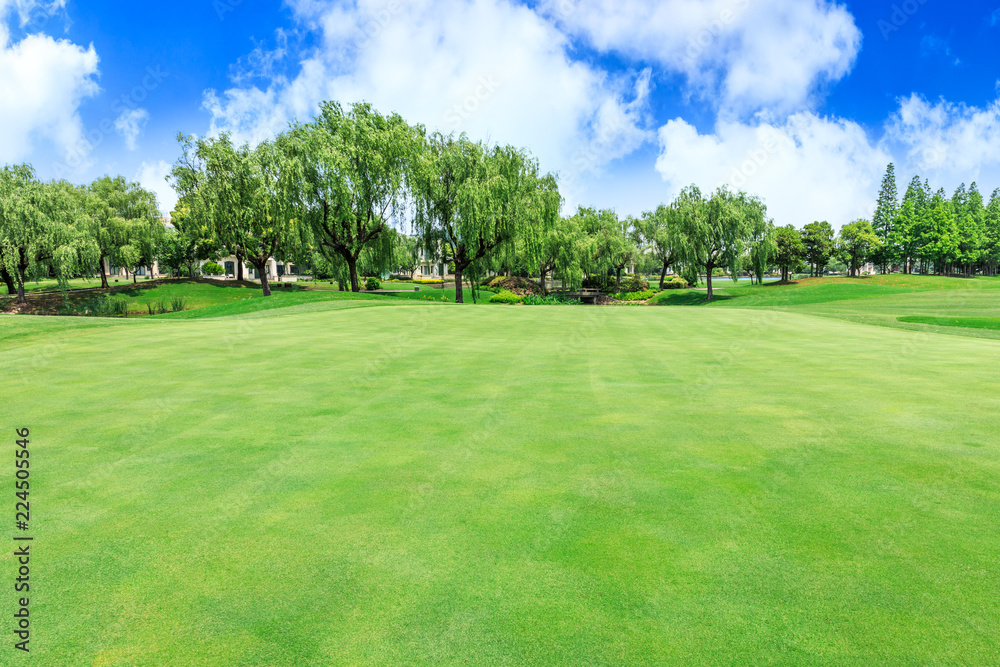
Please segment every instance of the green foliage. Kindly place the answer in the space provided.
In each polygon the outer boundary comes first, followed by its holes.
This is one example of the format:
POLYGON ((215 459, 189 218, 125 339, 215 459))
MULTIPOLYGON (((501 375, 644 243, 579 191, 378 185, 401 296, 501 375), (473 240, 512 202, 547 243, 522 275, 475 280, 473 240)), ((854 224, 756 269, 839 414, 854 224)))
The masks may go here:
POLYGON ((241 277, 243 260, 255 267, 261 280, 263 295, 270 296, 270 289, 266 269, 267 262, 273 257, 295 251, 301 238, 300 210, 296 194, 301 182, 300 173, 291 157, 291 145, 286 135, 280 136, 276 142, 264 141, 252 148, 247 144, 235 146, 227 133, 215 138, 179 137, 183 153, 171 172, 180 197, 199 202, 197 208, 211 230, 211 234, 226 251, 237 258, 237 277, 241 277))
POLYGON ((643 291, 626 292, 616 293, 609 296, 614 299, 620 301, 645 301, 650 299, 658 293, 653 290, 645 290, 643 291))
POLYGON ((895 243, 896 239, 896 228, 899 209, 898 194, 894 164, 890 163, 883 178, 878 200, 876 211, 872 220, 873 229, 880 242, 880 246, 876 251, 874 258, 875 262, 883 268, 883 272, 887 272, 889 267, 899 258, 895 243))
POLYGON ((491 289, 511 292, 519 296, 535 295, 542 296, 542 290, 538 283, 524 278, 499 276, 491 279, 486 286, 491 289))
MULTIPOLYGON (((128 300, 123 297, 109 294, 106 294, 82 303, 75 311, 81 315, 95 317, 127 317, 129 312, 128 300)), ((156 307, 155 304, 147 304, 151 314, 155 314, 156 307)))
POLYGON ((579 305, 581 300, 566 297, 559 295, 538 296, 529 294, 523 297, 521 302, 525 305, 579 305))
POLYGON ((774 263, 781 270, 782 280, 788 281, 792 273, 799 271, 802 266, 806 251, 801 234, 794 226, 789 225, 775 229, 773 239, 775 246, 774 263))
POLYGON ((209 261, 202 265, 201 270, 204 275, 211 276, 220 276, 225 274, 225 270, 223 266, 213 261, 209 261))
POLYGON ((444 261, 454 262, 458 303, 463 301, 463 283, 466 273, 481 274, 493 264, 511 264, 517 256, 538 257, 541 240, 546 229, 556 222, 561 201, 555 179, 552 175, 540 176, 537 162, 525 152, 510 146, 490 147, 469 141, 464 135, 457 138, 436 133, 423 139, 413 171, 412 188, 416 205, 415 226, 422 238, 425 252, 444 261))
POLYGON ((365 288, 369 291, 373 291, 381 289, 381 283, 379 279, 374 277, 368 277, 365 282, 365 288))
POLYGON ((881 243, 869 221, 865 220, 859 220, 843 226, 840 234, 839 249, 845 257, 849 266, 850 273, 852 277, 857 275, 860 266, 871 257, 876 254, 881 243))
POLYGON ((185 297, 179 296, 175 296, 170 299, 170 304, 172 312, 178 312, 186 310, 188 301, 185 297))
POLYGON ((628 276, 622 278, 619 287, 619 291, 623 293, 642 292, 649 290, 649 285, 648 281, 644 280, 637 276, 628 276))
POLYGON ((684 244, 687 263, 704 270, 708 278, 708 300, 714 298, 712 276, 717 267, 726 269, 734 276, 738 273, 756 233, 765 223, 766 208, 761 200, 743 192, 733 193, 726 187, 722 187, 706 200, 696 186, 690 186, 682 191, 675 202, 679 211, 680 227, 685 239, 684 244))
POLYGON ((508 290, 503 290, 498 293, 493 295, 489 300, 489 303, 510 304, 518 304, 523 303, 525 297, 508 290))
POLYGON ((835 250, 834 239, 836 234, 831 226, 828 222, 814 222, 804 226, 801 237, 805 251, 803 256, 812 266, 812 274, 818 276, 823 274, 835 250))
POLYGON ((303 236, 332 263, 341 264, 354 292, 360 291, 359 271, 380 274, 411 263, 410 248, 401 249, 389 219, 402 210, 407 174, 412 169, 419 145, 419 134, 397 114, 383 115, 366 103, 355 104, 346 109, 336 102, 324 102, 313 122, 295 127, 290 138, 296 158, 299 185, 297 197, 304 208, 306 224, 303 236))
POLYGON ((664 282, 664 289, 674 290, 679 289, 686 289, 690 286, 687 280, 680 276, 674 276, 671 280, 664 282))

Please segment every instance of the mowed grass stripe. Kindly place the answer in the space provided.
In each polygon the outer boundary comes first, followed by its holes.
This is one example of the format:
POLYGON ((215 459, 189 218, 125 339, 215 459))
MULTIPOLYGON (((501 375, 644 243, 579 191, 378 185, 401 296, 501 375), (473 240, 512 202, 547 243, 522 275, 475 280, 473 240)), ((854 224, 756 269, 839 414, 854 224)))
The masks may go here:
MULTIPOLYGON (((467 308, 417 305, 264 316, 231 345, 224 342, 237 323, 223 319, 109 328, 56 351, 10 399, 11 412, 34 429, 39 549, 38 659, 54 664, 635 664, 740 662, 867 663, 989 662, 998 651, 1000 592, 994 561, 1000 542, 1000 450, 995 440, 1000 402, 988 389, 1000 369, 1000 347, 990 341, 914 334, 786 313, 728 309, 467 308)), ((0 364, 4 377, 31 362, 36 345, 6 349, 0 364)), ((53 330, 38 345, 65 335, 53 330)))

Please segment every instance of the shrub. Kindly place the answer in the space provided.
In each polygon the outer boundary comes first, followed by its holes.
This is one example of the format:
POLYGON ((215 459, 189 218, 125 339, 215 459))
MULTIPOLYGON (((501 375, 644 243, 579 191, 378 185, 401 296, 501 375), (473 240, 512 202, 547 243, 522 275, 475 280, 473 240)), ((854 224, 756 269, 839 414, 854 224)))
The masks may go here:
POLYGON ((379 290, 381 287, 381 283, 379 279, 372 277, 366 278, 365 284, 366 290, 371 291, 379 290))
POLYGON ((523 302, 524 297, 516 294, 508 290, 503 290, 489 298, 489 303, 512 304, 519 304, 523 302))
POLYGON ((628 276, 622 278, 620 286, 617 291, 620 293, 624 293, 641 292, 649 290, 649 283, 637 276, 628 276))
POLYGON ((173 297, 171 300, 171 308, 173 312, 179 312, 185 310, 187 306, 187 302, 186 298, 182 297, 173 297))
POLYGON ((542 296, 542 289, 540 285, 528 279, 517 277, 511 277, 499 276, 491 280, 486 287, 497 290, 501 292, 508 291, 520 297, 531 295, 542 296))
POLYGON ((580 300, 557 295, 553 295, 544 297, 533 295, 528 295, 523 298, 522 303, 526 305, 580 305, 580 300))
POLYGON ((627 292, 622 292, 610 295, 612 298, 621 301, 644 301, 649 299, 656 295, 656 292, 652 290, 643 290, 645 291, 627 292))
POLYGON ((202 274, 210 276, 219 276, 225 274, 225 269, 219 264, 210 260, 202 266, 202 274))
MULTIPOLYGON (((128 303, 126 299, 109 295, 104 296, 84 303, 76 312, 85 316, 108 317, 127 317, 128 313, 128 303)), ((150 305, 154 311, 155 306, 150 305)))
POLYGON ((146 304, 148 312, 149 315, 152 316, 157 314, 155 305, 151 302, 146 304))
POLYGON ((689 287, 688 281, 684 278, 680 276, 676 276, 670 280, 664 283, 664 289, 685 289, 689 287))

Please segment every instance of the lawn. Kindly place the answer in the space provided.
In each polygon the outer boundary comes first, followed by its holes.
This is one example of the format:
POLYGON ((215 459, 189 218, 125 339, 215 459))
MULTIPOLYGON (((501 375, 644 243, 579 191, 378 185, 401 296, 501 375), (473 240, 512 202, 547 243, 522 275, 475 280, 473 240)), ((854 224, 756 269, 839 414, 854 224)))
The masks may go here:
MULTIPOLYGON (((37 589, 32 590, 34 660, 50 665, 321 665, 990 664, 1000 652, 1000 443, 1000 398, 992 388, 1000 371, 1000 342, 964 337, 923 334, 796 312, 791 308, 468 308, 376 296, 189 320, 0 317, 0 373, 15 390, 7 394, 8 429, 31 427, 37 589)), ((913 289, 881 296, 921 296, 913 289)))

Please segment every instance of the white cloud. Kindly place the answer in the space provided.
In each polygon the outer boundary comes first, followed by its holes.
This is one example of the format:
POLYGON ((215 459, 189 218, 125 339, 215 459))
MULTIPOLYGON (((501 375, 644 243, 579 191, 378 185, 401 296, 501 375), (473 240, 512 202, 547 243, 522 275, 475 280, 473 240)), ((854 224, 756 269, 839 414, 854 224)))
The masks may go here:
POLYGON ((143 162, 132 180, 139 183, 144 188, 156 194, 160 209, 164 216, 168 216, 176 206, 178 199, 176 193, 166 180, 173 166, 163 160, 151 163, 143 162))
POLYGON ((861 127, 851 121, 823 118, 808 112, 791 115, 783 124, 727 122, 721 120, 713 134, 703 135, 682 119, 671 120, 660 131, 661 154, 656 167, 674 194, 687 184, 695 183, 704 190, 713 190, 723 184, 759 195, 767 202, 769 215, 780 225, 793 224, 799 227, 815 220, 826 220, 835 226, 871 215, 880 178, 891 157, 878 146, 872 144, 861 127))
POLYGON ((824 118, 808 112, 791 115, 785 123, 719 121, 712 134, 702 134, 682 119, 671 120, 659 132, 661 152, 656 166, 672 194, 691 182, 707 190, 724 184, 763 196, 776 223, 801 225, 822 218, 837 226, 873 213, 882 174, 890 161, 895 163, 900 193, 914 174, 929 180, 933 188, 943 187, 950 192, 961 183, 979 182, 980 189, 988 194, 1000 185, 1000 99, 983 108, 954 104, 943 100, 933 103, 915 95, 900 101, 899 107, 886 123, 878 140, 871 139, 860 125, 846 119, 824 118))
POLYGON ((136 142, 144 127, 149 118, 149 113, 145 108, 125 109, 115 121, 115 128, 125 141, 128 150, 133 152, 136 148, 136 142))
POLYGON ((68 156, 83 142, 83 129, 78 110, 83 100, 97 94, 98 57, 92 45, 85 49, 66 40, 57 40, 42 34, 30 35, 17 42, 12 42, 9 30, 5 22, 9 11, 16 9, 24 22, 35 6, 62 6, 58 3, 43 5, 31 2, 4 2, 0 0, 0 163, 19 161, 30 157, 35 140, 47 140, 68 156))
POLYGON ((258 140, 284 130, 290 118, 309 119, 320 100, 369 101, 382 111, 397 111, 408 119, 445 132, 466 132, 472 137, 530 148, 546 170, 558 170, 567 178, 597 170, 655 137, 646 127, 645 109, 649 91, 649 73, 639 72, 617 78, 569 56, 569 39, 533 9, 499 0, 419 0, 412 2, 368 0, 353 2, 324 2, 301 0, 291 3, 301 22, 322 34, 322 46, 303 60, 295 78, 275 78, 268 87, 237 87, 220 94, 209 90, 204 105, 213 114, 212 131, 231 130, 241 139, 258 140))
POLYGON ((821 85, 839 80, 850 72, 860 49, 862 35, 846 7, 828 0, 778 0, 767 2, 741 0, 543 0, 542 9, 571 34, 584 37, 598 50, 617 52, 633 58, 660 63, 669 70, 686 75, 693 90, 716 103, 726 112, 744 112, 764 109, 774 112, 797 111, 810 102, 821 85))
POLYGON ((989 184, 989 188, 1000 187, 1000 98, 984 108, 971 107, 942 100, 932 103, 915 94, 901 101, 900 107, 887 124, 885 142, 895 150, 910 169, 950 187, 962 182, 981 181, 989 184))

